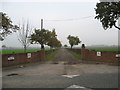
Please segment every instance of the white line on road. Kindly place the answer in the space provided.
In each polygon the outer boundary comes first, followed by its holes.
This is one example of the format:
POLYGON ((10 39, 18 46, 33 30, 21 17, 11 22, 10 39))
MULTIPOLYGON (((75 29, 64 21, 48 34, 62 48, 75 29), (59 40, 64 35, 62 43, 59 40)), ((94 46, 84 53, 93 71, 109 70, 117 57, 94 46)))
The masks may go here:
POLYGON ((76 85, 72 85, 68 87, 66 88, 84 88, 86 87, 76 85))
POLYGON ((72 85, 68 87, 64 90, 70 90, 72 88, 79 88, 81 90, 92 90, 92 89, 81 86, 77 85, 72 85))
POLYGON ((63 77, 72 78, 79 76, 80 75, 62 75, 63 77))

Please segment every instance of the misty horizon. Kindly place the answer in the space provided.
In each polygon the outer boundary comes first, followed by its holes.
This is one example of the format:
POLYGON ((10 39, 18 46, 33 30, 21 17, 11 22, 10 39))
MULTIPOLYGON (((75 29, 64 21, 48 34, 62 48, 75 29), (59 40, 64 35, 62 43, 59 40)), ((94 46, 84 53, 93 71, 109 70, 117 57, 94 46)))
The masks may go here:
MULTIPOLYGON (((40 28, 40 21, 42 18, 44 22, 43 24, 43 28, 50 30, 51 30, 54 28, 55 28, 57 35, 58 39, 61 41, 62 45, 68 44, 66 45, 70 46, 69 45, 67 38, 68 35, 78 36, 82 42, 78 45, 79 48, 83 44, 87 45, 85 46, 98 45, 107 45, 109 46, 114 45, 118 45, 118 30, 115 28, 104 30, 101 23, 97 20, 95 18, 95 12, 94 8, 96 7, 97 0, 96 2, 76 2, 72 3, 66 2, 60 3, 50 2, 46 3, 40 2, 32 2, 34 3, 26 2, 6 2, 0 3, 0 4, 2 7, 0 10, 1 11, 5 13, 10 17, 13 22, 13 24, 18 24, 22 19, 26 20, 28 19, 30 23, 31 27, 38 28, 40 28)), ((13 34, 7 36, 5 40, 1 42, 3 43, 2 44, 7 46, 10 47, 22 47, 22 46, 18 40, 16 34, 13 33, 13 34)), ((41 45, 30 45, 33 47, 38 47, 41 45)))

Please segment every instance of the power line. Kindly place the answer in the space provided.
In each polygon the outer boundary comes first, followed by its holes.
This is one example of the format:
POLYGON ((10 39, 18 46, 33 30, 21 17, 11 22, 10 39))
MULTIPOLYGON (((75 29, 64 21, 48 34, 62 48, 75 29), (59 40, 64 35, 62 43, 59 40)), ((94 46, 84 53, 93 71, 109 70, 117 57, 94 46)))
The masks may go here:
POLYGON ((85 19, 93 17, 94 16, 87 16, 87 17, 75 18, 63 19, 50 20, 45 19, 45 21, 74 21, 78 20, 85 19))

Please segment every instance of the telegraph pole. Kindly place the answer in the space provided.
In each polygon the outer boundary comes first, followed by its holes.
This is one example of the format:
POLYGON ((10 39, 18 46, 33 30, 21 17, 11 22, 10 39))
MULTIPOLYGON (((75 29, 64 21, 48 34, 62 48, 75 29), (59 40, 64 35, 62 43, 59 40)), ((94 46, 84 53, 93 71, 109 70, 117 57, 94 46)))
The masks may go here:
POLYGON ((41 19, 41 31, 43 28, 43 19, 41 19))

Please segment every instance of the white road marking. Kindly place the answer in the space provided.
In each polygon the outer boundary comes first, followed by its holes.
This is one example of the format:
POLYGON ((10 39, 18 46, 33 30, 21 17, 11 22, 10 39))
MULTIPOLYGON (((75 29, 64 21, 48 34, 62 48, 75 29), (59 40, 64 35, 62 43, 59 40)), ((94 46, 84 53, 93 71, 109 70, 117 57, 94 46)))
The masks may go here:
POLYGON ((72 85, 66 88, 82 88, 82 89, 86 87, 76 85, 72 85))
POLYGON ((79 76, 80 75, 62 75, 63 77, 72 78, 79 76))

